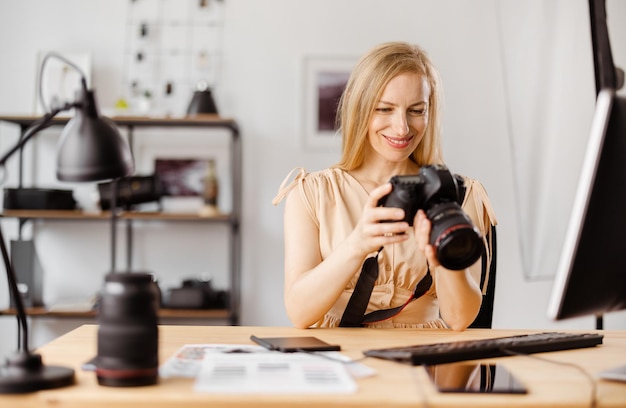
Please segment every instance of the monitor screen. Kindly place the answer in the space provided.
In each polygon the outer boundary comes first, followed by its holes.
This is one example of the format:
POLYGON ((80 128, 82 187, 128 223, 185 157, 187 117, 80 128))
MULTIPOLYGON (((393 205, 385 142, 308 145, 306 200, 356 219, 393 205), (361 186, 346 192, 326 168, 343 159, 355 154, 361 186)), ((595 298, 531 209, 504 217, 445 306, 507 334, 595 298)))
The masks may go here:
MULTIPOLYGON (((548 317, 556 320, 591 315, 599 316, 608 312, 626 309, 626 98, 615 94, 614 90, 605 89, 599 92, 585 156, 579 177, 579 182, 555 278, 548 309, 548 317)), ((563 155, 568 153, 565 145, 563 155)))

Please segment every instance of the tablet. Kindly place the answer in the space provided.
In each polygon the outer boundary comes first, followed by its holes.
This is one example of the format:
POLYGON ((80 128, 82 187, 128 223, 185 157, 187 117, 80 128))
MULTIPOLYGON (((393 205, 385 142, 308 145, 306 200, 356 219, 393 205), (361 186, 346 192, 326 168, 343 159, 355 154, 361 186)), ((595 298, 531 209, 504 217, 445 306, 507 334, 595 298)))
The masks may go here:
POLYGON ((256 343, 270 350, 275 350, 283 352, 314 351, 340 351, 341 349, 339 345, 330 344, 316 337, 311 336, 260 338, 253 335, 249 338, 256 343))
POLYGON ((487 364, 462 362, 425 366, 428 373, 433 383, 439 392, 450 393, 480 393, 503 394, 523 394, 527 393, 526 387, 519 381, 512 374, 506 367, 500 364, 487 364))

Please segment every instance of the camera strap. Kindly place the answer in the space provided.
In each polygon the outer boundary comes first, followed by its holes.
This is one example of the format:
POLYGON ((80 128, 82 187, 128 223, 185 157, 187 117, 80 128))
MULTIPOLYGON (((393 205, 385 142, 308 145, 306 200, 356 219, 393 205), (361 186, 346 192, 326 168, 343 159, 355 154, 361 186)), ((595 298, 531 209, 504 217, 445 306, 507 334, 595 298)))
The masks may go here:
POLYGON ((338 327, 361 327, 367 323, 372 323, 382 321, 390 318, 401 312, 409 303, 425 294, 430 288, 432 284, 432 277, 429 267, 426 274, 418 283, 412 295, 403 305, 390 309, 378 310, 365 314, 374 285, 379 273, 378 256, 382 250, 382 246, 375 255, 368 258, 364 261, 360 275, 354 290, 349 300, 338 327))
POLYGON ((363 326, 363 319, 374 285, 379 273, 378 264, 378 256, 382 250, 382 246, 375 255, 366 259, 363 264, 360 275, 353 292, 349 300, 338 327, 359 327, 363 326))
POLYGON ((363 323, 372 323, 382 321, 390 318, 401 312, 409 303, 425 294, 430 288, 432 284, 432 276, 428 267, 426 275, 419 281, 412 295, 403 305, 390 309, 379 310, 371 312, 365 315, 363 319, 363 323))

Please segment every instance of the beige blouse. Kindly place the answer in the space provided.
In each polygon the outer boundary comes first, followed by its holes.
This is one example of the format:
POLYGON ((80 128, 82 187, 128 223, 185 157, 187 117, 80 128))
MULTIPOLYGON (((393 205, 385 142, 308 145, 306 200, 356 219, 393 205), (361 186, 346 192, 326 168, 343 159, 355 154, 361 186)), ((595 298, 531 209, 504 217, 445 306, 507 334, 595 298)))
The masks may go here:
MULTIPOLYGON (((289 172, 272 204, 277 205, 295 188, 302 195, 309 214, 319 229, 319 240, 322 259, 328 257, 332 252, 353 230, 358 222, 369 194, 355 178, 345 171, 338 168, 329 168, 310 174, 300 167, 289 172), (292 181, 292 174, 298 172, 292 181)), ((415 240, 411 238, 403 242, 384 247, 378 258, 379 266, 379 276, 375 283, 366 313, 377 310, 393 308, 405 304, 412 294, 416 285, 428 272, 425 258, 415 245, 415 240)), ((438 268, 431 270, 433 285, 425 295, 411 302, 397 315, 384 321, 368 324, 368 327, 412 327, 443 328, 447 327, 439 315, 436 285, 438 268)), ((487 195, 479 181, 464 177, 466 189, 465 199, 462 207, 485 237, 491 225, 496 225, 496 219, 487 195)), ((334 305, 321 320, 315 323, 315 327, 337 327, 358 279, 360 270, 355 270, 352 279, 334 305)), ((479 259, 470 269, 474 278, 480 283, 481 273, 481 263, 479 259)), ((483 293, 487 286, 488 279, 484 280, 483 293)), ((492 254, 487 253, 489 266, 492 254)))

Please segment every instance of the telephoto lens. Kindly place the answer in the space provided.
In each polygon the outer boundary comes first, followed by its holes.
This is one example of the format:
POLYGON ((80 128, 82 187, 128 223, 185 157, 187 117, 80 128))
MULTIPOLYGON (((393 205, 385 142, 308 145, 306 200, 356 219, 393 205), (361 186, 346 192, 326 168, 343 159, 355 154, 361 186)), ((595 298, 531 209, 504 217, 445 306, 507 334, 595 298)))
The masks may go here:
POLYGON ((98 325, 96 371, 98 383, 103 386, 120 387, 142 386, 156 384, 158 380, 158 304, 157 287, 150 274, 134 272, 132 273, 110 273, 106 275, 98 308, 98 325))
POLYGON ((466 215, 458 204, 454 202, 446 202, 435 205, 427 211, 427 216, 431 221, 431 226, 430 244, 434 246, 439 262, 446 268, 452 270, 459 270, 464 269, 472 265, 482 256, 484 249, 484 245, 480 231, 474 226, 470 218, 466 215))

